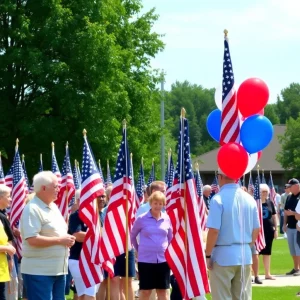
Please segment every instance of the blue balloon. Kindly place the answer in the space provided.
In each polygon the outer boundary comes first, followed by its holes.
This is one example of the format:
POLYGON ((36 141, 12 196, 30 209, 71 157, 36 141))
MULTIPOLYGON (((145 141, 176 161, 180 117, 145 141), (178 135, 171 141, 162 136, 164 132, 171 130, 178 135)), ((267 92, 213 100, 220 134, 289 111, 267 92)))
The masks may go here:
POLYGON ((240 134, 241 141, 243 146, 247 152, 251 154, 257 152, 266 148, 271 141, 273 137, 273 126, 269 119, 264 116, 260 115, 252 115, 244 121, 241 127, 240 134))
POLYGON ((218 142, 219 142, 220 138, 221 122, 221 112, 219 109, 215 109, 209 114, 207 118, 206 125, 208 132, 213 139, 218 142))

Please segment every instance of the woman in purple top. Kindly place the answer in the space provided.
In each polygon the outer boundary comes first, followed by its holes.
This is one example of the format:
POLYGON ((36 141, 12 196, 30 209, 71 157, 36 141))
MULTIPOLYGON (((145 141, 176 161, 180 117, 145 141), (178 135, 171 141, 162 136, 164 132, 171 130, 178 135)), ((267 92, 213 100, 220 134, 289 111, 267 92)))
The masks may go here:
POLYGON ((170 269, 165 258, 165 252, 172 238, 172 231, 169 217, 162 210, 166 203, 165 195, 161 191, 156 191, 149 197, 149 202, 151 209, 137 218, 133 226, 131 234, 131 241, 138 254, 138 266, 140 285, 140 300, 149 299, 152 290, 157 289, 158 300, 168 299, 168 290, 170 286, 170 269), (137 241, 137 237, 139 234, 139 244, 137 241))

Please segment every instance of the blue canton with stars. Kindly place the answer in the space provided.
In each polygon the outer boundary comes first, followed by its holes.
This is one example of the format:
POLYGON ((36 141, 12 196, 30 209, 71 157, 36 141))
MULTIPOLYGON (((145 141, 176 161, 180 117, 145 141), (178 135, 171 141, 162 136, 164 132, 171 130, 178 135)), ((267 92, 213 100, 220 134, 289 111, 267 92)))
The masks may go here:
POLYGON ((258 175, 255 182, 254 189, 254 194, 253 196, 255 200, 259 200, 260 198, 260 180, 259 175, 258 175))
POLYGON ((22 161, 22 166, 23 172, 26 182, 28 189, 30 186, 30 185, 27 173, 25 164, 25 160, 22 161))
POLYGON ((52 153, 52 172, 55 173, 59 172, 60 174, 60 172, 57 162, 56 157, 54 151, 52 153))
POLYGON ((86 137, 84 137, 83 157, 82 164, 82 182, 84 182, 87 178, 96 173, 99 173, 94 158, 92 151, 89 145, 86 137))
POLYGON ((122 140, 119 150, 118 155, 115 172, 114 178, 114 182, 124 177, 128 177, 131 179, 130 163, 129 152, 127 141, 126 133, 126 129, 123 129, 123 133, 122 140))
POLYGON ((166 183, 168 188, 171 188, 173 186, 174 174, 174 166, 172 156, 171 154, 169 161, 167 170, 168 174, 167 175, 167 179, 166 183))
POLYGON ((141 163, 139 172, 137 184, 136 188, 136 192, 140 200, 143 197, 144 191, 145 182, 144 177, 144 171, 142 163, 141 163))
POLYGON ((180 124, 180 132, 178 142, 178 157, 175 174, 174 177, 178 179, 178 182, 184 183, 186 181, 194 178, 192 170, 191 157, 190 152, 189 131, 189 127, 187 119, 181 117, 180 124))
POLYGON ((68 147, 66 150, 66 154, 63 162, 62 171, 62 176, 66 176, 68 173, 72 173, 71 169, 71 165, 70 160, 68 147))
POLYGON ((102 169, 101 164, 99 159, 98 164, 98 168, 100 176, 102 180, 102 182, 105 182, 102 169))
POLYGON ((43 162, 40 158, 40 163, 39 167, 38 172, 42 172, 43 170, 43 162))
POLYGON ((76 190, 80 189, 80 187, 78 175, 77 168, 76 164, 75 163, 73 170, 73 175, 74 185, 76 190))
POLYGON ((222 100, 224 100, 227 96, 231 89, 233 88, 234 84, 234 76, 232 66, 231 58, 229 49, 229 45, 227 40, 225 37, 224 44, 224 49, 223 68, 223 79, 222 96, 222 100))
POLYGON ((15 154, 13 169, 13 186, 15 187, 22 178, 23 177, 24 179, 24 175, 22 166, 20 158, 19 151, 17 150, 15 154))
POLYGON ((152 166, 152 167, 149 177, 147 184, 148 187, 152 182, 156 180, 155 173, 155 166, 153 161, 152 166))
POLYGON ((195 180, 197 193, 200 199, 201 197, 202 199, 203 191, 203 184, 200 173, 198 170, 195 174, 195 180))
POLYGON ((7 174, 6 175, 6 176, 13 175, 13 173, 14 163, 10 168, 7 174))

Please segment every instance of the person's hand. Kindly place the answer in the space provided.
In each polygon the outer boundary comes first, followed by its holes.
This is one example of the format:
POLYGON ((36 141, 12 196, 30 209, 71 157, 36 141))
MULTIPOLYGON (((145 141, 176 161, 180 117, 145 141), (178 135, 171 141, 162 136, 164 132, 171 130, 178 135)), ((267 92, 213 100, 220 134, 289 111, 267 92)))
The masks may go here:
POLYGON ((282 228, 284 233, 285 232, 287 231, 287 225, 286 224, 284 225, 283 226, 282 228))
POLYGON ((13 259, 12 259, 8 260, 9 273, 10 272, 11 273, 13 269, 13 259))
POLYGON ((287 216, 291 216, 295 215, 295 212, 290 210, 286 210, 286 214, 287 216))
POLYGON ((19 237, 20 235, 20 230, 18 228, 14 227, 13 226, 13 230, 12 230, 15 237, 19 237))
POLYGON ((207 269, 210 270, 214 269, 213 268, 213 264, 211 258, 206 258, 207 269))
POLYGON ((274 239, 277 239, 278 237, 278 233, 277 229, 275 229, 274 234, 274 239))
POLYGON ((6 247, 6 253, 11 256, 13 256, 16 252, 15 246, 14 248, 12 245, 8 244, 6 247))
POLYGON ((76 237, 75 239, 75 236, 67 234, 67 235, 60 237, 60 244, 70 248, 71 247, 74 245, 76 237))

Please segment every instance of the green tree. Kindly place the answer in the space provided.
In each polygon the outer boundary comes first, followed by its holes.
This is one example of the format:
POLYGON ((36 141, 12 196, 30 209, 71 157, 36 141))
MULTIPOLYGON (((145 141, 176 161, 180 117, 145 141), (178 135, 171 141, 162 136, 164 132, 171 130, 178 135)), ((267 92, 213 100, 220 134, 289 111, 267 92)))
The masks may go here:
POLYGON ((298 119, 289 118, 286 124, 286 130, 284 135, 279 137, 279 141, 282 146, 281 152, 277 154, 277 159, 281 164, 283 168, 287 170, 287 171, 291 176, 300 177, 300 134, 299 136, 300 128, 300 117, 296 118, 298 119))
POLYGON ((172 85, 171 90, 167 95, 166 100, 166 118, 169 125, 169 129, 172 135, 174 140, 177 140, 179 119, 180 113, 182 107, 186 108, 186 115, 189 121, 190 129, 191 151, 194 155, 198 155, 217 147, 217 143, 212 140, 207 131, 206 126, 206 120, 209 113, 216 108, 214 100, 214 89, 205 89, 201 86, 191 84, 187 81, 184 82, 177 82, 172 85))
POLYGON ((268 104, 264 109, 264 115, 270 120, 273 125, 277 124, 281 124, 279 118, 277 111, 277 105, 275 104, 268 104))
POLYGON ((20 151, 26 154, 27 166, 31 174, 37 171, 39 153, 43 152, 46 168, 50 167, 51 141, 55 142, 57 155, 60 165, 63 159, 65 142, 69 141, 71 157, 81 158, 82 144, 82 129, 87 128, 88 137, 95 155, 105 162, 109 157, 113 166, 121 136, 123 119, 127 119, 129 144, 137 162, 143 155, 151 164, 151 158, 158 153, 160 131, 159 122, 159 96, 156 86, 159 76, 150 67, 150 59, 163 49, 163 44, 158 34, 152 31, 152 27, 157 18, 153 10, 141 15, 141 0, 80 0, 76 1, 62 0, 19 1, 1 0, 0 8, 0 107, 3 117, 0 126, 0 136, 3 149, 7 152, 9 159, 5 163, 7 169, 12 160, 16 136, 20 139, 20 151))
POLYGON ((281 91, 281 95, 277 100, 277 111, 280 121, 281 124, 285 124, 287 120, 291 117, 291 118, 296 119, 298 118, 300 111, 300 84, 296 83, 291 83, 289 87, 286 88, 281 91))

